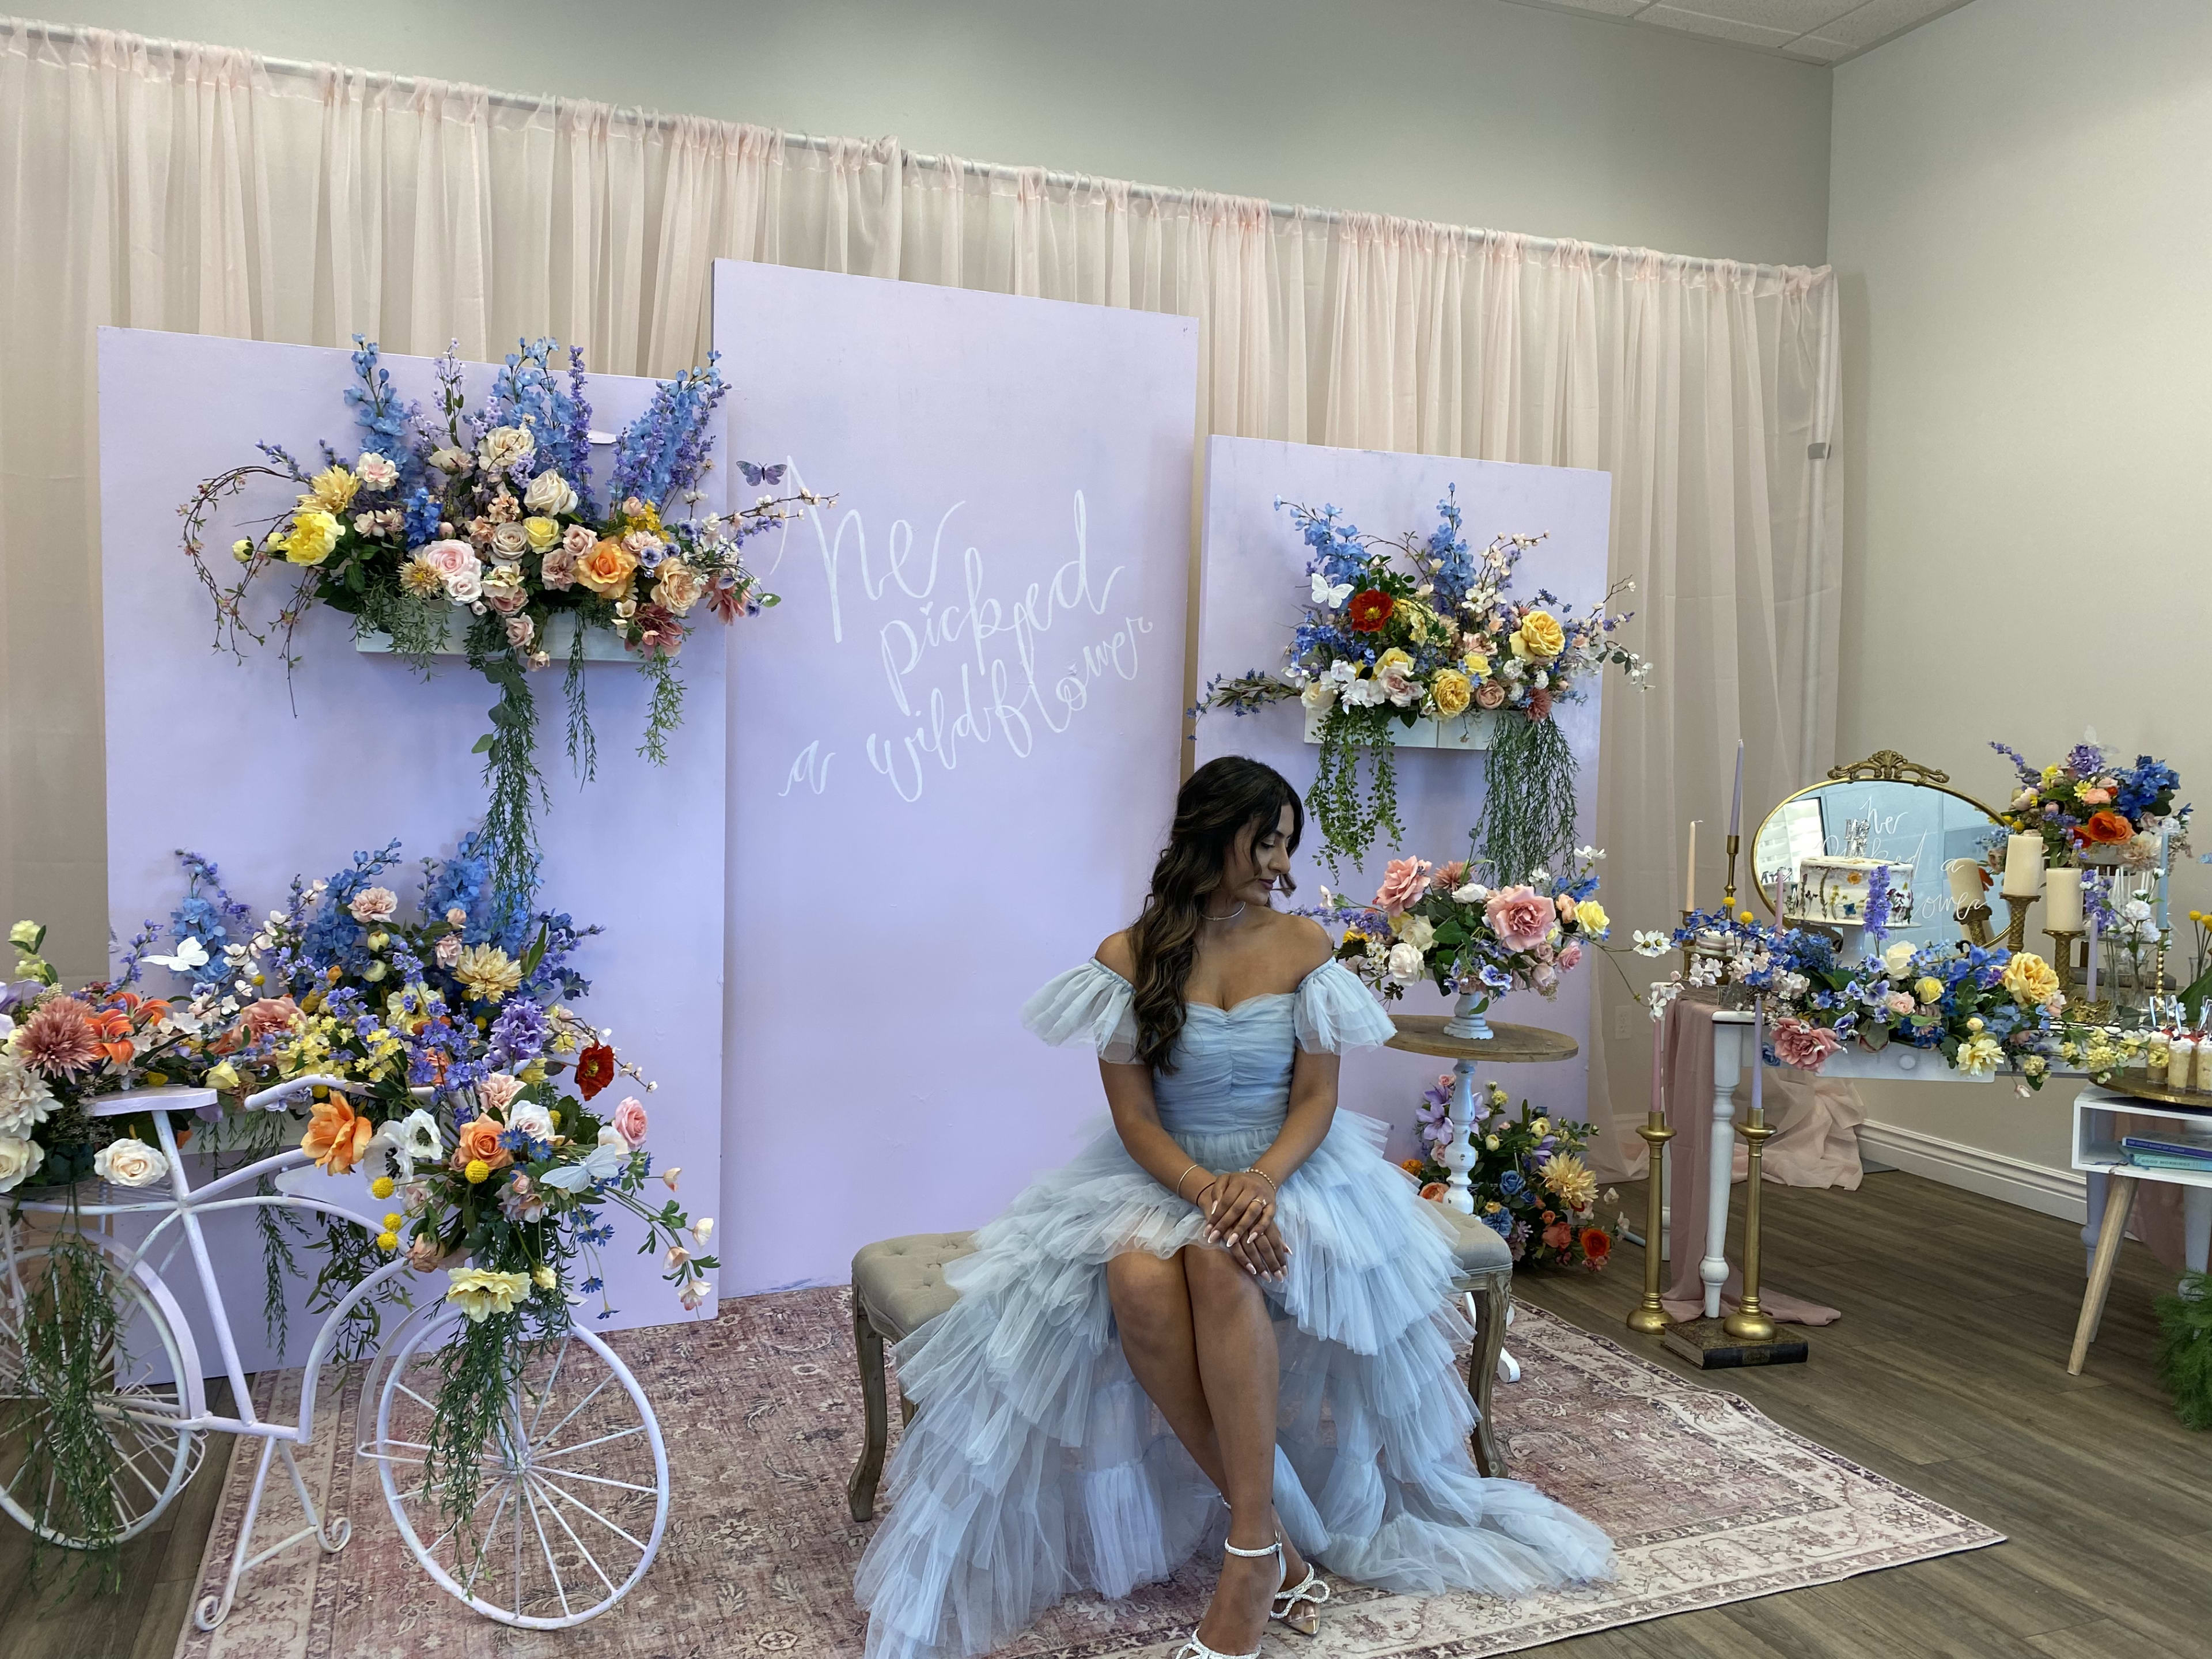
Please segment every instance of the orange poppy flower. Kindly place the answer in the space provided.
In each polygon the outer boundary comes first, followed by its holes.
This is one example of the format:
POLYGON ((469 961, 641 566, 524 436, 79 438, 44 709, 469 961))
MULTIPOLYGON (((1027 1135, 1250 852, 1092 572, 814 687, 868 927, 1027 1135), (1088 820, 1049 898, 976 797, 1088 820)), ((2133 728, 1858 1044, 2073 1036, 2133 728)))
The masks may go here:
POLYGON ((1355 594, 1348 605, 1348 616, 1352 626, 1356 631, 1374 632, 1382 629, 1395 610, 1395 599, 1389 593, 1378 589, 1368 589, 1355 594))
POLYGON ((330 1175, 341 1175, 352 1169, 365 1152, 374 1129, 366 1117, 356 1112, 349 1100, 341 1093, 333 1090, 326 1099, 313 1104, 310 1123, 301 1144, 330 1175))
POLYGON ((2132 840, 2136 832, 2131 823, 2118 813, 2109 811, 2100 811, 2093 814, 2083 826, 2075 830, 2076 838, 2082 845, 2109 845, 2132 840))
POLYGON ((1609 1258, 1611 1241, 1608 1234, 1601 1229, 1593 1227, 1583 1230, 1579 1239, 1585 1258, 1592 1266, 1603 1266, 1609 1258))

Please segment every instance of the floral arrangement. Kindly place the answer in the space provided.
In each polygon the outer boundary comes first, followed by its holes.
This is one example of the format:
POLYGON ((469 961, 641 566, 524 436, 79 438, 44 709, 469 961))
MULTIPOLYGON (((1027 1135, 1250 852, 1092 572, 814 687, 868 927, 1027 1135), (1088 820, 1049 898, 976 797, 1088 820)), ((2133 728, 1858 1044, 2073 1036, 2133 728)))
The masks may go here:
MULTIPOLYGON (((641 1074, 572 1006, 590 989, 574 963, 578 947, 598 931, 500 888, 486 836, 467 835, 449 858, 424 860, 411 908, 391 885, 400 844, 361 854, 331 878, 292 881, 287 902, 259 921, 225 890, 218 867, 197 854, 180 854, 187 889, 166 925, 147 924, 125 957, 126 980, 159 966, 185 982, 173 997, 137 999, 145 1032, 187 1031, 183 1045, 141 1044, 130 1060, 137 1079, 174 1071, 237 1099, 293 1077, 335 1076, 349 1085, 265 1113, 234 1112, 209 1135, 222 1152, 257 1156, 296 1143, 332 1176, 360 1169, 390 1209, 380 1231, 262 1208, 272 1334, 279 1334, 292 1245, 279 1220, 321 1229, 309 1242, 322 1257, 311 1306, 333 1307, 368 1273, 400 1252, 465 1318, 447 1352, 423 1472, 427 1487, 454 1517, 469 1515, 501 1401, 523 1355, 566 1329, 574 1308, 599 1292, 601 1320, 610 1316, 597 1252, 613 1239, 610 1207, 634 1214, 683 1306, 695 1310, 709 1294, 711 1218, 690 1219, 675 1200, 678 1168, 655 1169, 643 1100, 616 1085, 641 1074), (174 945, 166 957, 149 948, 164 933, 174 945)), ((158 1150, 118 1138, 93 1156, 93 1171, 122 1187, 147 1186, 164 1174, 158 1150)), ((42 1079, 59 1074, 46 998, 9 1036, 42 1079)), ((373 1347, 381 1312, 373 1300, 358 1305, 340 1340, 340 1355, 357 1358, 373 1347)), ((123 993, 85 1003, 95 1013, 123 993)))
POLYGON ((1716 909, 1696 914, 1670 936, 1638 931, 1637 953, 1653 957, 1675 947, 1691 951, 1690 967, 1650 986, 1647 1000, 1654 1020, 1687 987, 1739 987, 1765 1000, 1769 1018, 1768 1054, 1784 1063, 1815 1073, 1848 1042, 1877 1053, 1893 1043, 1941 1052, 1953 1069, 1979 1078, 2007 1067, 2019 1074, 2022 1093, 2043 1086, 2063 1002, 2056 970, 2039 955, 1954 942, 1919 945, 1901 939, 1851 965, 1838 957, 1833 939, 1815 930, 1772 927, 1716 909))
MULTIPOLYGON (((1476 1216, 1506 1239, 1516 1266, 1603 1268, 1609 1260, 1615 1233, 1596 1220, 1597 1184, 1584 1152, 1592 1126, 1533 1112, 1524 1099, 1516 1115, 1508 1110, 1509 1096, 1493 1080, 1479 1100, 1481 1114, 1471 1130, 1475 1162, 1468 1173, 1476 1216)), ((1449 1171, 1441 1157, 1454 1132, 1449 1117, 1453 1078, 1446 1073, 1425 1093, 1417 1116, 1421 1152, 1402 1165, 1420 1183, 1424 1198, 1442 1199, 1449 1190, 1449 1171)))
POLYGON ((2158 862, 2160 827, 2172 818, 2176 838, 2170 850, 2185 850, 2191 806, 2174 805, 2179 780, 2174 768, 2149 756, 2139 756, 2132 767, 2115 766, 2102 746, 2086 741, 2070 750, 2062 762, 2039 768, 2001 741, 1990 745, 2014 763, 2019 785, 2001 820, 2012 833, 2041 835, 2050 865, 2063 866, 2081 863, 2119 864, 2141 870, 2158 862))
MULTIPOLYGON (((571 347, 562 365, 555 341, 525 342, 495 374, 489 395, 471 411, 462 389, 463 367, 453 351, 437 362, 438 407, 431 412, 398 397, 373 343, 356 337, 356 384, 345 393, 359 427, 356 459, 325 442, 319 467, 310 467, 277 443, 262 443, 263 462, 235 467, 203 483, 183 507, 185 549, 214 600, 219 647, 280 639, 285 651, 309 605, 322 604, 352 617, 358 635, 381 633, 422 669, 456 636, 467 661, 498 690, 490 732, 478 741, 491 793, 487 836, 501 886, 514 893, 526 886, 537 846, 532 814, 546 793, 534 759, 538 714, 526 673, 551 665, 550 623, 568 617, 564 687, 568 757, 581 779, 593 775, 597 752, 582 675, 587 629, 610 629, 636 658, 653 688, 641 753, 659 764, 682 713, 682 686, 674 661, 699 610, 728 623, 776 603, 743 562, 743 543, 821 501, 804 489, 726 514, 694 516, 712 460, 714 412, 726 389, 714 359, 660 385, 648 410, 618 434, 603 490, 592 482, 591 416, 581 350, 571 347), (202 552, 217 506, 262 477, 298 487, 296 502, 230 550, 242 569, 232 581, 219 579, 202 552), (246 598, 255 580, 278 568, 297 574, 297 585, 266 629, 248 621, 246 598)), ((740 465, 748 484, 780 486, 784 469, 740 465)))
POLYGON ((1310 800, 1333 871, 1341 858, 1358 863, 1380 834, 1399 836, 1392 728, 1478 712, 1498 716, 1487 762, 1487 789, 1473 856, 1495 876, 1535 867, 1564 850, 1574 828, 1574 757, 1550 717, 1558 702, 1577 700, 1606 663, 1618 664, 1639 687, 1649 682, 1650 666, 1610 638, 1626 617, 1608 609, 1634 583, 1622 580, 1583 615, 1547 590, 1521 600, 1508 596, 1519 562, 1543 537, 1502 535, 1477 554, 1469 550, 1454 494, 1446 495, 1434 532, 1389 540, 1363 534, 1333 507, 1285 504, 1309 549, 1310 595, 1279 675, 1260 671, 1210 683, 1200 705, 1244 713, 1294 696, 1321 720, 1319 763, 1310 800), (1358 778, 1359 749, 1371 752, 1370 781, 1363 796, 1358 778))
POLYGON ((1429 979, 1447 994, 1475 995, 1482 1006, 1507 991, 1528 988, 1547 998, 1556 995, 1563 975, 1581 964, 1587 943, 1604 939, 1611 921, 1595 896, 1600 848, 1577 848, 1559 875, 1538 867, 1522 883, 1493 888, 1483 885, 1465 860, 1437 865, 1416 857, 1392 860, 1373 902, 1363 907, 1323 888, 1323 904, 1310 915, 1345 927, 1334 955, 1387 1000, 1400 998, 1408 986, 1429 979))

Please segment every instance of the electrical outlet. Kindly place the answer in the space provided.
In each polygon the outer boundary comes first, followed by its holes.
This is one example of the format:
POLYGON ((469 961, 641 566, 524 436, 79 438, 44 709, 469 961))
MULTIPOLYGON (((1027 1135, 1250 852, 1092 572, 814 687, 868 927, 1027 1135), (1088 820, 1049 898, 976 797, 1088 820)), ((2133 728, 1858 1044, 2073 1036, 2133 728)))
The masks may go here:
POLYGON ((1613 1009, 1612 1036, 1614 1040, 1631 1040, 1635 1036, 1638 1009, 1626 1006, 1617 1006, 1613 1009))

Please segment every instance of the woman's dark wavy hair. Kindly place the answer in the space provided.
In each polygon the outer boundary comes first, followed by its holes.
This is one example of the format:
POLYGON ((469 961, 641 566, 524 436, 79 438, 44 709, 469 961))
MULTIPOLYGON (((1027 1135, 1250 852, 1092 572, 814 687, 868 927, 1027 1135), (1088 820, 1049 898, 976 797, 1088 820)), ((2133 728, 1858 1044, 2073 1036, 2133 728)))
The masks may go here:
MULTIPOLYGON (((1198 769, 1180 790, 1168 843, 1158 856, 1141 914, 1130 932, 1134 963, 1134 1007, 1138 1025, 1137 1059, 1158 1072, 1172 1072, 1170 1055, 1187 1018, 1186 994, 1207 895, 1218 882, 1231 849, 1249 844, 1275 827, 1285 805, 1293 811, 1290 848, 1295 851, 1304 825, 1304 808, 1295 788, 1272 768, 1248 757, 1224 756, 1198 769)), ((1281 886, 1286 893, 1295 885, 1286 872, 1281 886)))

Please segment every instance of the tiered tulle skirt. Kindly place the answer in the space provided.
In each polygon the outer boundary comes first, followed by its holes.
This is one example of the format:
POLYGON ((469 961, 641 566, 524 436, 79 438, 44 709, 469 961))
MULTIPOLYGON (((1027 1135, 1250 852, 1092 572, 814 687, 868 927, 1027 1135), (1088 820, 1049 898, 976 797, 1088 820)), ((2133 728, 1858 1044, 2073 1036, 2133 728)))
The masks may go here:
MULTIPOLYGON (((854 1594, 870 1614, 869 1659, 960 1659, 1004 1644, 1059 1599, 1085 1589, 1112 1598, 1166 1576, 1202 1544, 1218 1545, 1226 1516, 1212 1486, 1165 1428, 1122 1358, 1109 1304, 1104 1264, 1125 1250, 1167 1257, 1200 1237, 1203 1218, 1143 1172, 1109 1132, 1067 1165, 1039 1179, 978 1236, 978 1249, 947 1271, 961 1300, 896 1351, 902 1389, 921 1407, 890 1467, 890 1511, 860 1563, 854 1594)), ((1382 1152, 1382 1125, 1340 1112, 1327 1139, 1282 1189, 1279 1224, 1291 1253, 1285 1284, 1267 1287, 1282 1363, 1275 1504, 1299 1550, 1344 1578, 1401 1592, 1479 1591, 1504 1595, 1611 1574, 1611 1544, 1599 1529, 1522 1483, 1480 1478, 1468 1451, 1474 1413, 1453 1355, 1471 1333, 1450 1296, 1451 1255, 1445 1229, 1382 1152)), ((1247 1165, 1274 1139, 1272 1127, 1211 1135, 1177 1132, 1189 1157, 1213 1169, 1247 1165)))

